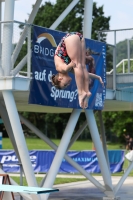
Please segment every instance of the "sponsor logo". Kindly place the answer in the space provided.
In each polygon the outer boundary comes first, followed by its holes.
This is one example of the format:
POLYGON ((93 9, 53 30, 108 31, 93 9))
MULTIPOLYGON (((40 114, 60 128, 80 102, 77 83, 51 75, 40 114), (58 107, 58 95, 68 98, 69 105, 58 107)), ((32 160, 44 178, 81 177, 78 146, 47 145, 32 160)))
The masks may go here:
MULTIPOLYGON (((56 42, 54 38, 51 34, 47 33, 43 33, 39 35, 38 36, 36 42, 37 44, 34 45, 34 53, 37 54, 53 57, 54 55, 55 49, 57 46, 56 42), (47 39, 53 48, 51 48, 45 47, 41 45, 41 42, 45 40, 46 39, 47 39)), ((40 59, 39 57, 36 58, 40 59)))

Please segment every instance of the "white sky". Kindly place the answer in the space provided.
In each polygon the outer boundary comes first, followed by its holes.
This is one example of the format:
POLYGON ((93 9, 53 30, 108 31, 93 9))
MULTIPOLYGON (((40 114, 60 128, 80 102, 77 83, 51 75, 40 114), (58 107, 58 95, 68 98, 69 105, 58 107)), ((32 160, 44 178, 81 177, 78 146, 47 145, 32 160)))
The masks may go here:
MULTIPOLYGON (((110 25, 110 30, 120 29, 124 29, 133 28, 133 10, 132 12, 133 6, 133 0, 95 0, 95 2, 97 2, 98 7, 102 5, 104 6, 104 12, 106 17, 111 16, 110 25)), ((125 39, 128 38, 130 39, 133 35, 133 30, 131 31, 123 31, 117 32, 117 42, 125 39)), ((108 42, 110 43, 114 43, 114 40, 113 33, 109 33, 111 34, 108 34, 108 42), (113 42, 112 40, 113 37, 113 42)))
MULTIPOLYGON (((95 0, 95 2, 97 2, 98 7, 103 5, 104 7, 104 12, 106 17, 111 16, 110 24, 110 28, 111 30, 118 29, 122 29, 133 28, 133 0, 95 0)), ((14 18, 15 20, 24 22, 26 18, 27 20, 28 18, 28 13, 29 15, 32 9, 32 5, 37 1, 35 0, 28 0, 26 1, 22 0, 17 0, 19 1, 15 1, 15 9, 14 18)), ((119 32, 117 35, 117 41, 123 40, 123 39, 127 38, 131 38, 133 35, 133 31, 125 31, 123 32, 119 32)), ((108 34, 108 43, 113 43, 113 34, 111 33, 112 34, 108 34)), ((55 0, 50 0, 51 2, 55 2, 55 0)), ((44 1, 46 0, 42 0, 42 3, 46 2, 44 1)), ((4 3, 2 3, 3 5, 4 8, 4 3)))

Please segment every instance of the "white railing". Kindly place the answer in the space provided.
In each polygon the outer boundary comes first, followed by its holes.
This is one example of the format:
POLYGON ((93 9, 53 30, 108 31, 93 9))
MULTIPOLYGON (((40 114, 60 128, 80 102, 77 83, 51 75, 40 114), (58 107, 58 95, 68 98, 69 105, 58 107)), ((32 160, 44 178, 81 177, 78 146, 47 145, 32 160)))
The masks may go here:
MULTIPOLYGON (((120 68, 122 63, 122 72, 123 74, 126 73, 125 70, 126 72, 125 67, 126 67, 125 63, 125 61, 127 65, 128 59, 123 59, 123 60, 119 62, 116 66, 116 70, 119 66, 120 68)), ((113 73, 113 69, 108 72, 106 73, 108 74, 112 74, 113 73)), ((130 61, 133 61, 133 59, 130 59, 130 61)))
MULTIPOLYGON (((0 32, 2 32, 2 42, 3 42, 3 38, 8 41, 8 37, 4 35, 3 34, 4 28, 6 24, 11 25, 12 25, 11 28, 9 27, 11 29, 12 33, 12 44, 13 48, 11 50, 12 55, 11 58, 11 64, 9 65, 3 64, 3 67, 8 73, 9 71, 9 76, 18 76, 19 71, 25 66, 26 66, 27 77, 30 78, 31 76, 31 32, 32 24, 25 23, 13 20, 14 21, 0 21, 0 32), (23 45, 25 44, 25 40, 27 37, 27 48, 26 55, 23 57, 21 59, 17 65, 15 64, 21 50, 23 45), (23 27, 23 31, 20 29, 18 25, 24 26, 23 27)), ((5 61, 6 63, 6 57, 7 53, 5 53, 10 46, 6 45, 4 50, 3 45, 2 43, 2 52, 0 49, 0 63, 1 61, 1 53, 5 61), (2 54, 3 51, 4 53, 2 54)), ((0 66, 0 70, 2 67, 2 66, 0 66)))

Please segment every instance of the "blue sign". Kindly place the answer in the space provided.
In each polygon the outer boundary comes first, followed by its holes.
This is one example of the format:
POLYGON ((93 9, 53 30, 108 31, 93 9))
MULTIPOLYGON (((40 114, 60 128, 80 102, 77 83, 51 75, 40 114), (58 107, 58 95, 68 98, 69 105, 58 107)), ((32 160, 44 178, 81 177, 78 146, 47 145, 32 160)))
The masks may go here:
MULTIPOLYGON (((95 151, 68 151, 67 154, 73 160, 77 163, 84 169, 88 172, 91 173, 101 173, 100 169, 95 151)), ((52 162, 55 155, 55 151, 40 151, 32 150, 34 151, 29 151, 29 154, 34 172, 47 173, 49 170, 52 162)), ((0 162, 3 166, 3 170, 10 173, 15 172, 20 172, 20 165, 18 164, 18 160, 14 151, 6 151, 2 150, 1 152, 0 150, 0 162)), ((124 151, 120 150, 111 150, 113 151, 108 151, 109 156, 110 168, 111 173, 121 172, 122 170, 123 165, 124 161, 124 151)), ((61 173, 78 173, 78 171, 64 159, 63 160, 60 167, 58 172, 61 173)))
MULTIPOLYGON (((33 32, 32 55, 32 70, 33 78, 31 82, 30 92, 29 99, 29 104, 37 104, 41 105, 68 108, 79 108, 77 89, 74 76, 72 73, 68 74, 72 77, 72 82, 66 89, 62 90, 56 89, 51 83, 51 79, 52 74, 56 74, 57 72, 55 68, 54 61, 54 54, 55 50, 59 43, 61 39, 66 33, 48 29, 43 27, 33 26, 33 32)), ((86 47, 94 51, 94 52, 98 52, 98 55, 93 55, 95 62, 95 73, 100 76, 103 80, 106 86, 106 47, 105 43, 93 40, 85 39, 86 43, 86 47)), ((102 87, 98 80, 93 80, 93 84, 90 89, 92 95, 89 101, 89 107, 87 108, 101 110, 103 109, 106 92, 105 87, 102 87)))

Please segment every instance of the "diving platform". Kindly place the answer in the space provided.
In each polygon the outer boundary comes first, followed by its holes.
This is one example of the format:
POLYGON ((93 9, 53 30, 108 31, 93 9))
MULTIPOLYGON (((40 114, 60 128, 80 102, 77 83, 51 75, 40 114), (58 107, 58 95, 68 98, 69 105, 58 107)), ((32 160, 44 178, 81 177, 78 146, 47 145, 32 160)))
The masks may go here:
MULTIPOLYGON (((128 73, 130 74, 117 74, 116 77, 116 90, 113 90, 113 75, 111 74, 107 74, 106 79, 106 98, 103 111, 128 111, 133 110, 133 73, 128 73)), ((17 108, 17 110, 21 112, 21 111, 47 113, 70 113, 72 112, 72 108, 65 108, 37 105, 28 104, 29 93, 31 78, 28 78, 24 76, 20 76, 15 77, 4 77, 0 79, 0 90, 3 90, 3 88, 6 90, 12 90, 15 100, 17 108)), ((4 102, 3 97, 1 91, 0 94, 0 101, 4 102)))

